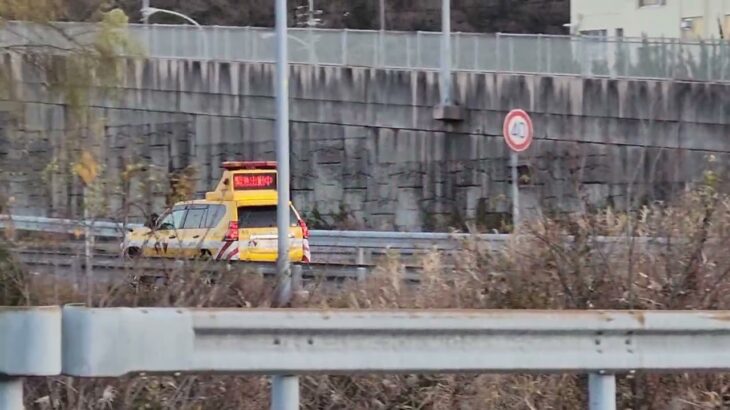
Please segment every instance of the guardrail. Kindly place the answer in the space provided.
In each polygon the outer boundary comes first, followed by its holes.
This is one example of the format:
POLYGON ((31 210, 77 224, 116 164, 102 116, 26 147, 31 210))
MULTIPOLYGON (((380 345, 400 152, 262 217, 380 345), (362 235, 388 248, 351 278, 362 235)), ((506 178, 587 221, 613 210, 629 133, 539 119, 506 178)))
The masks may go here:
MULTIPOLYGON (((367 266, 373 263, 372 254, 394 249, 404 256, 430 251, 451 251, 463 248, 465 241, 476 241, 496 249, 504 246, 513 235, 509 234, 477 234, 408 232, 365 231, 311 230, 310 248, 318 269, 333 277, 356 277, 361 280, 367 273, 367 266), (322 254, 340 258, 336 261, 322 259, 322 254), (345 268, 343 263, 351 264, 351 268, 345 268)), ((96 237, 121 240, 125 225, 116 222, 99 220, 95 221, 87 221, 30 216, 0 215, 0 228, 11 228, 17 230, 69 234, 85 237, 85 254, 87 267, 95 266, 92 259, 100 257, 92 249, 96 237)), ((629 238, 625 236, 595 236, 594 242, 608 247, 630 243, 635 246, 645 247, 664 244, 668 241, 664 238, 642 237, 629 238)), ((126 228, 142 227, 142 224, 127 224, 126 228)), ((570 236, 565 236, 566 243, 575 239, 570 236)), ((119 265, 119 261, 112 261, 113 264, 119 265)), ((680 242, 681 238, 673 241, 680 242)))
POLYGON ((118 377, 141 372, 160 374, 184 373, 273 375, 273 409, 297 409, 299 400, 298 375, 312 374, 516 372, 529 373, 589 373, 590 409, 616 409, 615 374, 630 371, 701 372, 730 370, 730 311, 576 311, 396 310, 391 311, 341 310, 128 308, 89 308, 67 305, 60 316, 58 308, 0 309, 0 373, 10 376, 0 379, 0 409, 22 409, 22 386, 18 376, 63 374, 78 377, 118 377))
MULTIPOLYGON (((381 249, 388 248, 406 250, 425 250, 430 249, 447 250, 456 249, 463 240, 477 240, 498 245, 504 243, 511 238, 512 234, 478 234, 456 233, 410 232, 374 231, 310 230, 311 238, 309 245, 323 247, 344 247, 374 249, 381 249)), ((111 239, 122 239, 124 228, 140 228, 142 224, 123 224, 116 222, 100 220, 75 220, 32 216, 0 215, 0 228, 10 228, 21 231, 29 231, 85 235, 86 231, 97 237, 111 239)), ((595 241, 608 244, 624 242, 628 238, 624 236, 597 236, 595 241)), ((649 237, 633 237, 635 241, 642 244, 653 243, 665 243, 665 239, 649 237)), ((566 240, 572 240, 571 236, 566 236, 566 240)))
MULTIPOLYGON (((313 246, 332 247, 386 248, 405 249, 427 249, 435 247, 439 249, 446 249, 455 241, 471 238, 477 238, 493 242, 504 242, 511 236, 506 234, 486 234, 480 235, 437 233, 409 232, 359 231, 319 230, 310 231, 313 246)), ((84 236, 87 230, 96 237, 111 239, 121 239, 125 228, 129 229, 142 227, 144 225, 131 223, 126 225, 117 222, 101 220, 78 220, 30 216, 8 215, 0 215, 0 228, 12 228, 21 231, 31 231, 70 234, 84 236)))
MULTIPOLYGON (((125 280, 129 277, 122 274, 133 274, 136 278, 157 279, 162 280, 169 275, 193 269, 197 272, 216 272, 225 271, 228 267, 224 261, 210 261, 200 262, 159 258, 151 258, 132 261, 122 260, 119 256, 101 255, 94 255, 90 265, 88 259, 72 254, 49 251, 27 250, 16 251, 20 261, 29 266, 33 267, 36 272, 55 272, 66 270, 74 275, 90 266, 93 270, 93 280, 100 282, 125 280)), ((323 279, 330 281, 353 280, 364 281, 375 265, 323 262, 314 262, 305 264, 292 264, 293 287, 302 288, 304 280, 323 279)), ((247 271, 266 276, 275 276, 277 272, 275 263, 259 262, 240 262, 239 266, 247 271)), ((419 283, 422 267, 404 264, 401 268, 404 280, 411 283, 419 283)))
MULTIPOLYGON (((122 238, 125 226, 120 223, 110 221, 96 220, 79 220, 30 216, 8 215, 0 215, 0 228, 10 228, 22 231, 32 231, 53 233, 74 234, 80 237, 85 235, 88 229, 94 237, 106 238, 122 238)), ((134 228, 141 227, 141 224, 127 224, 126 228, 134 228)))
POLYGON ((61 321, 62 317, 61 307, 8 308, 0 307, 0 410, 14 410, 23 409, 23 388, 21 376, 50 376, 60 374, 62 369, 61 321))

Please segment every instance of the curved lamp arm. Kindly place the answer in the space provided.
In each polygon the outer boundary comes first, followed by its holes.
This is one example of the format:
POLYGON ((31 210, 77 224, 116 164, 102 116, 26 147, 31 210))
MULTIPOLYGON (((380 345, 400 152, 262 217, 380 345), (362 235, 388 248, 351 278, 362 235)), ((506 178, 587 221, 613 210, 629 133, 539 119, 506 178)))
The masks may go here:
POLYGON ((147 7, 140 10, 144 18, 147 19, 154 14, 159 13, 163 13, 173 15, 184 19, 199 28, 201 28, 201 26, 198 22, 187 16, 181 13, 165 9, 156 8, 152 7, 147 7))

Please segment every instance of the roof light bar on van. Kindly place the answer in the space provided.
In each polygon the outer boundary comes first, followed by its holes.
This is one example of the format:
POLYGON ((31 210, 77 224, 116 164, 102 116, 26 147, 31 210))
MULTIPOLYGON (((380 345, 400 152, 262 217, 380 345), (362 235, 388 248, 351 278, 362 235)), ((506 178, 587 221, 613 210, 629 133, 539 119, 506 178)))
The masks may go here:
POLYGON ((277 161, 227 161, 222 163, 222 168, 230 171, 234 170, 253 169, 277 169, 277 161))

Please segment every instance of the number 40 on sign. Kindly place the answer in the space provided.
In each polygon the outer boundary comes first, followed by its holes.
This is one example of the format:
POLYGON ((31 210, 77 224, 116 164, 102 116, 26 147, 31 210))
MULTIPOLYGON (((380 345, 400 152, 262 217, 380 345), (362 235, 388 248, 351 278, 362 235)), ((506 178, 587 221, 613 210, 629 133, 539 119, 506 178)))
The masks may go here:
POLYGON ((505 118, 503 128, 503 132, 505 140, 510 149, 515 152, 523 152, 531 145, 533 138, 533 127, 532 122, 528 114, 524 111, 520 109, 516 109, 509 112, 505 118))

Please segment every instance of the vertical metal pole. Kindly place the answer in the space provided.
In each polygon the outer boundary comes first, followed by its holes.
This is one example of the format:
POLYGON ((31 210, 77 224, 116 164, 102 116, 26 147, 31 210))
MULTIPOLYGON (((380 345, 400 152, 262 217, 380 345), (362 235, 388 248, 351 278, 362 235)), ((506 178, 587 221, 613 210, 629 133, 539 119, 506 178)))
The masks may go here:
POLYGON ((312 26, 308 26, 307 30, 308 44, 308 54, 309 64, 311 64, 315 65, 319 63, 317 60, 314 50, 314 39, 313 35, 312 26))
POLYGON ((299 410, 299 380, 297 376, 274 376, 272 379, 272 393, 271 410, 299 410))
POLYGON ((379 12, 380 26, 380 30, 381 32, 385 30, 385 0, 380 0, 379 3, 379 12))
MULTIPOLYGON (((142 10, 148 9, 150 6, 150 0, 142 0, 142 10)), ((142 22, 145 24, 149 23, 148 22, 148 18, 143 12, 142 18, 142 22)))
POLYGON ((412 68, 411 55, 412 54, 411 49, 411 40, 412 36, 408 35, 406 37, 406 68, 412 68))
POLYGON ((302 290, 303 286, 303 270, 302 265, 298 264, 292 266, 292 285, 293 291, 297 292, 302 290))
POLYGON ((537 41, 537 64, 535 70, 536 73, 543 73, 542 66, 542 60, 543 38, 542 34, 538 34, 537 41))
POLYGON ((580 69, 580 75, 586 75, 586 67, 587 65, 585 61, 585 37, 581 36, 578 37, 579 45, 579 61, 581 66, 580 69))
POLYGON ((473 50, 474 56, 473 67, 474 71, 479 69, 479 46, 480 36, 476 35, 472 35, 473 41, 473 45, 474 45, 473 50))
POLYGON ((381 67, 379 66, 380 54, 379 45, 379 40, 380 36, 376 36, 374 37, 373 38, 373 48, 372 65, 376 67, 381 67))
POLYGON ((356 273, 357 275, 357 282, 361 282, 365 280, 367 273, 367 268, 363 266, 365 263, 365 248, 358 248, 356 258, 356 265, 358 265, 356 273))
POLYGON ((546 50, 547 56, 547 60, 546 64, 547 68, 546 69, 546 73, 552 73, 551 56, 552 51, 551 48, 551 37, 548 37, 547 40, 546 50))
MULTIPOLYGON (((256 32, 254 31, 251 36, 251 60, 249 61, 259 61, 258 52, 259 44, 258 44, 260 40, 262 37, 258 36, 256 32)), ((265 60, 263 61, 267 61, 269 60, 265 60)))
POLYGON ((378 67, 385 67, 386 65, 385 52, 384 33, 382 30, 378 32, 378 43, 377 50, 378 48, 377 57, 377 62, 376 62, 378 67))
POLYGON ((511 169, 512 185, 512 200, 513 232, 516 232, 518 228, 520 220, 519 209, 519 192, 518 169, 518 155, 515 151, 511 151, 510 156, 511 169))
MULTIPOLYGON (((149 18, 145 13, 142 13, 142 23, 145 25, 144 32, 145 39, 147 43, 148 51, 155 54, 156 51, 153 46, 149 30, 147 26, 149 18)), ((142 6, 141 10, 144 10, 150 7, 150 0, 142 0, 142 6)))
POLYGON ((447 105, 451 103, 451 38, 450 40, 451 27, 450 0, 442 0, 442 24, 440 70, 441 72, 441 98, 442 104, 447 105))
POLYGON ((94 242, 93 223, 90 223, 88 205, 88 188, 84 186, 84 211, 83 213, 85 229, 84 235, 85 243, 84 249, 85 261, 86 289, 87 295, 87 305, 92 306, 92 298, 94 285, 93 280, 93 250, 94 242))
POLYGON ((514 62, 514 44, 513 37, 509 36, 507 36, 507 37, 509 44, 509 69, 510 73, 515 71, 514 62))
MULTIPOLYGON (((246 27, 244 33, 243 31, 245 41, 241 41, 245 44, 244 50, 244 54, 243 61, 253 61, 252 50, 253 34, 251 31, 250 27, 246 27)), ((232 53, 232 43, 231 38, 233 35, 231 30, 226 29, 225 33, 225 46, 226 52, 225 54, 226 58, 231 59, 232 53)))
POLYGON ((496 33, 496 47, 495 47, 497 55, 496 57, 497 63, 495 71, 502 71, 502 58, 501 39, 501 35, 498 31, 498 33, 496 33))
POLYGON ((277 54, 275 87, 276 97, 276 155, 278 170, 277 234, 278 248, 277 266, 278 284, 274 302, 279 306, 283 306, 290 302, 292 294, 289 249, 290 202, 289 183, 290 176, 289 163, 289 136, 288 85, 287 22, 287 0, 276 0, 276 50, 277 54))
POLYGON ((198 26, 198 34, 200 51, 198 59, 205 60, 210 59, 210 56, 208 55, 207 48, 209 42, 207 40, 207 32, 202 26, 198 26))
POLYGON ((0 409, 17 410, 23 409, 23 382, 21 378, 17 378, 0 375, 0 409))
POLYGON ((347 29, 343 29, 341 35, 341 45, 342 53, 341 51, 342 57, 342 65, 348 65, 348 61, 347 42, 347 29))
POLYGON ((589 374, 589 410, 616 410, 616 384, 615 375, 611 374, 589 374))

